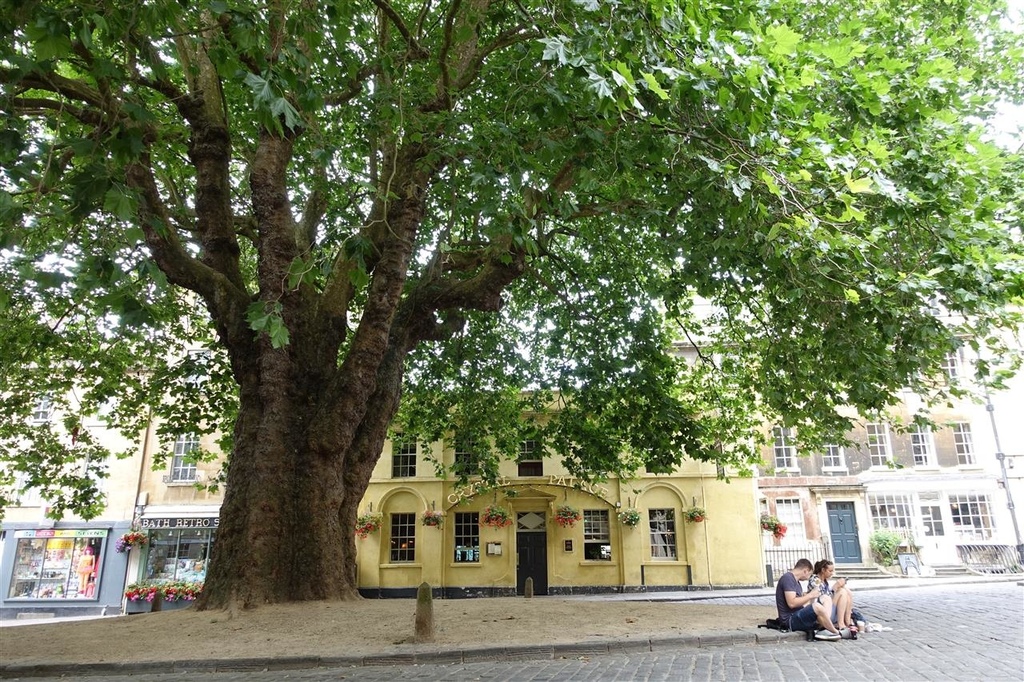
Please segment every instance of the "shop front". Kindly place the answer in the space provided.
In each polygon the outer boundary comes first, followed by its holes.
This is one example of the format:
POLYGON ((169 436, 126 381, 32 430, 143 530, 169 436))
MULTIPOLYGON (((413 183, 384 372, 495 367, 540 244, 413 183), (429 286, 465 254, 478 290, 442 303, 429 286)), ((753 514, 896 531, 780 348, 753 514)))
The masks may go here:
POLYGON ((52 528, 5 527, 0 577, 3 587, 3 598, 0 604, 0 618, 55 617, 101 615, 119 607, 125 576, 126 558, 115 551, 111 538, 116 538, 120 528, 113 525, 82 524, 75 527, 59 524, 52 528))
POLYGON ((137 525, 140 531, 146 534, 147 540, 129 566, 130 579, 124 608, 127 613, 151 611, 155 600, 163 610, 188 607, 202 589, 219 520, 217 508, 164 508, 154 507, 144 510, 137 525), (156 590, 158 597, 147 599, 156 590))

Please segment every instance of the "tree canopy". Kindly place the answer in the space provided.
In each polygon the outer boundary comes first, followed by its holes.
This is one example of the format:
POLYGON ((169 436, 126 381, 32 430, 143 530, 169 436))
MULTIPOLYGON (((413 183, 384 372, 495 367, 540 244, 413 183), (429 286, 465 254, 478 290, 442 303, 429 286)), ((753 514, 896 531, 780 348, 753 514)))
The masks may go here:
MULTIPOLYGON (((1020 156, 987 140, 985 124, 999 101, 1019 102, 1024 92, 1023 40, 1000 1, 580 1, 475 0, 335 2, 4 0, 0 5, 0 226, 0 400, 8 418, 0 431, 7 468, 67 508, 93 514, 100 454, 80 426, 82 415, 100 411, 132 435, 154 414, 165 433, 219 433, 228 456, 226 518, 248 519, 258 494, 279 528, 287 506, 341 519, 314 533, 350 534, 354 510, 389 426, 429 439, 458 433, 484 444, 483 471, 529 434, 582 475, 669 470, 685 456, 746 468, 757 455, 751 440, 765 420, 795 425, 808 444, 832 441, 850 425, 843 407, 883 411, 906 385, 940 399, 951 389, 938 380, 942 358, 964 343, 984 354, 980 373, 995 380, 1024 296, 1020 191, 1024 174, 1020 156), (277 497, 260 492, 261 471, 320 467, 341 488, 313 493, 298 479, 277 497), (28 426, 25 418, 44 393, 65 408, 64 436, 28 426)), ((246 602, 337 596, 343 591, 297 592, 275 573, 279 586, 241 597, 246 602)), ((222 540, 221 566, 241 560, 244 550, 222 540)), ((254 532, 222 520, 221 539, 254 532)))

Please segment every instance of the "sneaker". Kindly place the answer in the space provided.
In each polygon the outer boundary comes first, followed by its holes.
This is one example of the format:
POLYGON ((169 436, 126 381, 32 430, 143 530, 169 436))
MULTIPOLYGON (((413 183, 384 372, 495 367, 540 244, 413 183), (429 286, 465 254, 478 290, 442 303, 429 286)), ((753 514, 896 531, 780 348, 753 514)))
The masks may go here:
POLYGON ((867 624, 864 620, 859 620, 855 622, 857 626, 860 630, 864 630, 867 624))
POLYGON ((821 630, 815 634, 815 639, 825 641, 837 641, 843 639, 839 633, 833 633, 829 631, 825 630, 821 630))
POLYGON ((842 639, 847 640, 857 639, 857 633, 855 629, 853 630, 843 627, 845 628, 840 629, 840 635, 842 639))

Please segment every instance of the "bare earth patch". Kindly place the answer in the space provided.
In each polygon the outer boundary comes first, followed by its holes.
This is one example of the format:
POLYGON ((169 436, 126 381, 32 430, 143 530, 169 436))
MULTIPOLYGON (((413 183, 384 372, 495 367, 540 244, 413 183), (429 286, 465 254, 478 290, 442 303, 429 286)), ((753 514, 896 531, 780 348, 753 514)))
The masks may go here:
POLYGON ((0 658, 5 664, 72 663, 263 658, 286 656, 362 656, 454 648, 561 644, 603 639, 631 640, 732 631, 753 632, 757 623, 772 615, 764 607, 725 605, 711 601, 667 602, 586 600, 543 597, 539 598, 489 598, 434 601, 435 639, 431 644, 413 644, 415 600, 397 599, 274 605, 234 614, 218 611, 199 612, 192 609, 81 621, 6 627, 0 631, 0 658))

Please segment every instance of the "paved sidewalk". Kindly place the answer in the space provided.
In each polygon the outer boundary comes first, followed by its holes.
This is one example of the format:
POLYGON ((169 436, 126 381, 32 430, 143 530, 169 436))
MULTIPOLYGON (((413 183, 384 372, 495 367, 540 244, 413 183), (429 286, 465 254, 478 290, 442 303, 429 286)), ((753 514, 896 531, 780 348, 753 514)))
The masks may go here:
MULTIPOLYGON (((784 633, 758 628, 752 623, 749 630, 701 635, 654 637, 644 640, 605 639, 557 645, 539 643, 516 647, 483 647, 439 650, 433 645, 422 645, 400 654, 389 653, 387 645, 374 655, 346 657, 322 657, 240 658, 221 660, 180 660, 153 662, 125 662, 82 665, 54 664, 26 665, 0 665, 0 678, 87 676, 111 677, 129 675, 158 679, 166 674, 223 673, 251 674, 261 671, 312 671, 392 666, 464 666, 489 662, 493 664, 519 664, 529 661, 583 660, 595 656, 619 656, 670 655, 681 650, 708 650, 725 646, 776 645, 805 641, 803 633, 784 633)), ((1020 576, 874 579, 858 581, 856 589, 868 606, 868 617, 885 621, 895 616, 905 623, 919 617, 922 621, 937 623, 948 617, 945 607, 921 617, 917 612, 933 601, 929 595, 942 595, 942 600, 957 599, 957 585, 977 587, 1007 585, 1021 582, 1020 576), (887 598, 882 590, 897 590, 904 596, 887 598), (887 617, 878 619, 877 613, 883 612, 882 603, 887 617)), ((717 600, 732 604, 764 605, 766 617, 773 615, 774 590, 769 588, 746 590, 717 590, 618 595, 588 595, 575 598, 590 600, 674 601, 717 600)), ((888 633, 870 633, 867 638, 884 638, 888 633)), ((1004 614, 1019 625, 1022 618, 1012 614, 1004 614)), ((952 607, 952 612, 961 613, 963 609, 952 607)))
MULTIPOLYGON (((941 577, 902 577, 859 579, 851 580, 850 587, 858 593, 869 591, 918 587, 933 587, 964 584, 980 584, 1016 582, 1024 587, 1024 574, 1006 574, 1004 575, 972 575, 941 577)), ((775 596, 775 587, 740 589, 724 588, 701 590, 615 594, 568 596, 568 598, 609 601, 613 600, 630 601, 686 601, 716 599, 736 599, 746 597, 754 597, 775 596)))

